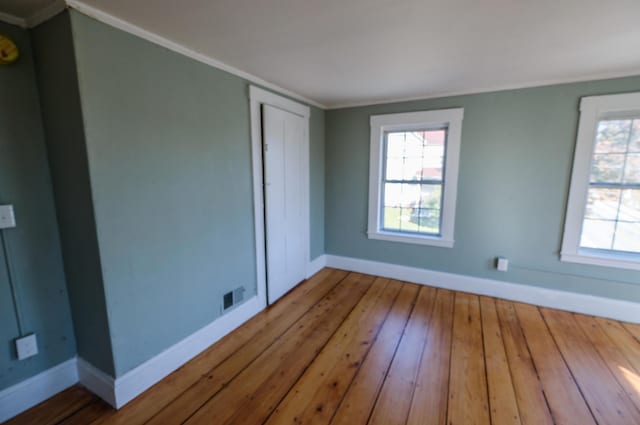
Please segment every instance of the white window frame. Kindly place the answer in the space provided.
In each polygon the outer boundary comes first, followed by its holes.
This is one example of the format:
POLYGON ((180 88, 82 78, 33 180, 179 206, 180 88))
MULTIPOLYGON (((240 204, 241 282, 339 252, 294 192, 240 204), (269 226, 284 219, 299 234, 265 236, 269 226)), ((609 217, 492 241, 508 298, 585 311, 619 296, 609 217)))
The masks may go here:
POLYGON ((608 118, 640 115, 640 93, 630 93, 626 94, 585 97, 581 99, 579 125, 565 223, 562 247, 560 257, 561 261, 629 269, 640 270, 640 254, 585 248, 580 248, 580 242, 584 217, 588 198, 589 182, 597 132, 598 121, 608 118))
POLYGON ((462 107, 449 109, 392 114, 370 116, 371 133, 370 146, 369 214, 367 235, 370 239, 374 239, 451 248, 454 246, 454 230, 462 120, 464 111, 462 107), (440 236, 414 234, 385 230, 381 229, 382 195, 382 182, 384 159, 384 142, 385 132, 394 131, 409 131, 435 129, 440 129, 445 126, 448 128, 447 132, 443 187, 442 192, 441 221, 440 236))

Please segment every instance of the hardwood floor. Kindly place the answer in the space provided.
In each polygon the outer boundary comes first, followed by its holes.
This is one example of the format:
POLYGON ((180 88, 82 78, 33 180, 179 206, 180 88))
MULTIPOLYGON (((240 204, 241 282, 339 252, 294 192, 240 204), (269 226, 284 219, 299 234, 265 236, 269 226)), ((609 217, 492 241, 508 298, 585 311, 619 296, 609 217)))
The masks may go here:
POLYGON ((489 298, 330 269, 325 269, 283 298, 117 412, 81 388, 73 387, 12 420, 7 424, 270 424, 538 424, 640 424, 640 326, 489 298))

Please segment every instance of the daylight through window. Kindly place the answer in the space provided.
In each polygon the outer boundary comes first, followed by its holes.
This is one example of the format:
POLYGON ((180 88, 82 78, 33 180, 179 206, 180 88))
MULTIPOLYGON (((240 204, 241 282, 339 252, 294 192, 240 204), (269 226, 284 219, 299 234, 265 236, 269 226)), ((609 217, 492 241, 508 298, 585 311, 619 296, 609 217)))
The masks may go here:
POLYGON ((633 119, 608 119, 599 121, 597 130, 590 177, 587 202, 581 238, 580 247, 640 253, 640 117, 633 119))
POLYGON ((418 131, 397 131, 385 133, 385 163, 383 195, 382 228, 386 230, 434 235, 440 235, 441 228, 442 191, 444 180, 444 160, 446 149, 447 128, 418 131))
POLYGON ((370 177, 369 194, 369 224, 367 234, 369 238, 451 248, 454 243, 454 227, 458 170, 463 108, 447 109, 371 116, 371 128, 370 177))
POLYGON ((587 264, 640 270, 640 92, 623 94, 585 97, 580 102, 580 115, 561 254, 561 260, 587 264))

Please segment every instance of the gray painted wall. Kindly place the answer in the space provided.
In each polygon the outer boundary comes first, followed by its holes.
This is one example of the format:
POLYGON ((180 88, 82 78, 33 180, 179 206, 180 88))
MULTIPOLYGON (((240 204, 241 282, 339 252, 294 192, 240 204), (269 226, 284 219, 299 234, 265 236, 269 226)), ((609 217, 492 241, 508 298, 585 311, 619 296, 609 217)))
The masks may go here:
MULTIPOLYGON (((247 298, 256 293, 248 89, 248 83, 237 77, 172 52, 72 11, 71 15, 91 186, 116 376, 122 375, 220 316, 223 293, 241 285, 247 298)), ((323 252, 324 113, 313 108, 311 122, 312 164, 312 252, 317 255, 323 252)))
POLYGON ((8 245, 6 253, 0 244, 0 365, 0 390, 19 382, 73 357, 76 352, 63 266, 50 177, 35 78, 32 51, 28 31, 0 23, 0 33, 8 35, 16 41, 21 51, 21 58, 13 65, 0 67, 0 204, 14 204, 18 227, 3 231, 8 245), (7 255, 17 292, 24 334, 36 332, 40 352, 37 356, 21 361, 17 361, 13 340, 20 335, 11 298, 5 259, 7 255))
POLYGON ((419 101, 332 110, 326 113, 326 253, 494 279, 640 302, 640 275, 637 271, 621 270, 560 262, 559 257, 577 126, 579 101, 581 96, 636 91, 640 90, 640 77, 561 85, 419 101), (445 108, 464 107, 454 248, 450 249, 371 240, 366 237, 368 199, 369 115, 445 108), (509 272, 499 273, 492 268, 495 256, 505 256, 511 260, 509 272))
POLYGON ((114 370, 109 328, 89 176, 84 130, 79 95, 69 14, 63 13, 39 26, 32 31, 44 125, 55 192, 55 196, 71 304, 73 315, 78 354, 84 359, 113 376, 114 370))

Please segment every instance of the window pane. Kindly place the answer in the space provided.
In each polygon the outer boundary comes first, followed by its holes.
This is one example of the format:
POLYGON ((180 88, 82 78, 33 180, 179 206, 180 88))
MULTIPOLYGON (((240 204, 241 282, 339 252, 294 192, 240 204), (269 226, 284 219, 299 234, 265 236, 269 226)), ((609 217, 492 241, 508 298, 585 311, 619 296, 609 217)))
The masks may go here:
POLYGON ((401 231, 410 232, 419 232, 419 223, 414 219, 413 214, 414 208, 402 208, 401 219, 401 231))
POLYGON ((392 230, 401 231, 401 207, 384 207, 384 217, 383 228, 388 230, 392 230))
POLYGON ((440 235, 440 217, 443 174, 447 128, 432 130, 386 132, 386 148, 384 193, 382 226, 385 230, 436 235, 440 235), (420 184, 424 180, 439 182, 434 184, 420 184), (387 181, 399 181, 394 184, 387 181))
POLYGON ((612 246, 615 223, 614 221, 595 220, 585 219, 583 225, 581 241, 580 246, 586 248, 593 248, 610 250, 612 246))
POLYGON ((386 180, 442 180, 445 150, 446 129, 439 130, 395 132, 386 133, 387 146, 386 155, 386 180))
POLYGON ((420 198, 420 184, 396 183, 386 183, 385 186, 383 205, 391 207, 402 207, 409 208, 419 204, 420 198))
POLYGON ((444 147, 446 137, 447 129, 439 129, 437 130, 431 130, 423 132, 424 134, 423 138, 427 141, 427 145, 432 146, 437 146, 444 147))
POLYGON ((624 181, 626 183, 640 183, 640 154, 628 154, 625 166, 624 181))
POLYGON ((619 220, 626 221, 636 222, 640 222, 640 189, 627 189, 622 191, 622 198, 619 215, 619 220))
POLYGON ((423 161, 421 169, 421 179, 426 180, 437 180, 441 181, 443 177, 444 153, 444 146, 428 146, 425 147, 423 161))
POLYGON ((420 232, 432 234, 440 234, 440 209, 419 209, 415 215, 419 216, 420 232))
POLYGON ((640 119, 634 119, 632 125, 632 131, 629 145, 628 150, 633 153, 640 153, 640 119))
POLYGON ((615 220, 617 217, 621 191, 620 189, 612 189, 590 188, 588 192, 588 198, 585 216, 585 218, 594 219, 604 219, 615 220))
POLYGON ((423 150, 423 140, 417 136, 417 133, 411 132, 388 132, 387 137, 386 180, 416 180, 420 178, 420 172, 422 168, 423 150))
POLYGON ((406 141, 405 144, 405 149, 404 156, 407 158, 421 158, 423 154, 423 150, 425 143, 425 141, 422 136, 422 132, 415 132, 406 132, 398 133, 404 135, 406 141))
POLYGON ((640 252, 640 222, 619 222, 616 229, 615 242, 613 248, 614 250, 632 252, 640 252))
POLYGON ((404 171, 404 160, 402 157, 396 158, 398 157, 388 157, 386 163, 386 180, 402 180, 404 171))
POLYGON ((593 161, 590 182, 598 182, 617 183, 621 182, 625 155, 623 154, 595 154, 593 161))
POLYGON ((387 133, 387 158, 401 158, 404 156, 405 140, 405 133, 387 133))
POLYGON ((424 153, 423 164, 421 172, 421 178, 424 180, 442 180, 443 173, 442 173, 444 162, 446 131, 444 128, 439 130, 434 130, 421 132, 421 136, 424 141, 424 153))
POLYGON ((421 177, 421 171, 423 167, 423 163, 422 148, 420 150, 420 154, 415 156, 409 156, 404 158, 403 180, 419 180, 421 177))
POLYGON ((441 203, 442 185, 438 184, 421 184, 420 187, 420 203, 419 207, 429 209, 441 209, 441 203))
POLYGON ((383 218, 382 223, 384 229, 408 232, 418 232, 430 234, 440 234, 440 216, 442 185, 399 183, 385 183, 383 218))
POLYGON ((420 232, 419 219, 413 215, 415 208, 388 207, 384 207, 384 216, 383 229, 388 230, 404 232, 420 232))
POLYGON ((604 120, 599 122, 596 139, 595 153, 612 153, 616 152, 621 153, 626 152, 630 129, 631 124, 631 120, 604 120))

